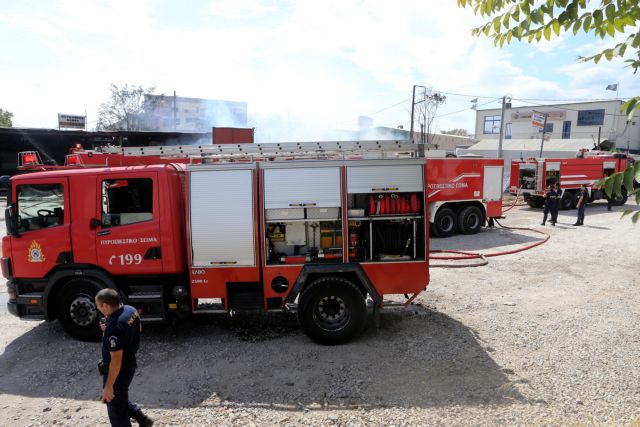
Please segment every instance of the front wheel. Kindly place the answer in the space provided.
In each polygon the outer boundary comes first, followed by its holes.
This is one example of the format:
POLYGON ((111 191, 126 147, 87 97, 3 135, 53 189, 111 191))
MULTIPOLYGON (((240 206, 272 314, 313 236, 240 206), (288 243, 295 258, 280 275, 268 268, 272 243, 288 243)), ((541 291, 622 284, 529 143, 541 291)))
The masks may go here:
POLYGON ((95 296, 103 287, 99 282, 86 278, 81 279, 73 279, 63 285, 63 289, 58 297, 57 312, 58 318, 64 330, 73 338, 83 341, 97 341, 101 336, 101 331, 98 323, 100 315, 95 304, 95 296))
POLYGON ((456 216, 455 212, 451 209, 447 208, 442 208, 438 210, 435 216, 434 223, 434 228, 438 237, 448 237, 454 234, 457 227, 457 223, 456 216))
POLYGON ((299 298, 298 315, 299 322, 307 335, 318 343, 330 345, 342 344, 350 340, 364 329, 367 316, 365 297, 358 287, 353 282, 341 277, 324 277, 315 280, 303 291, 299 298))

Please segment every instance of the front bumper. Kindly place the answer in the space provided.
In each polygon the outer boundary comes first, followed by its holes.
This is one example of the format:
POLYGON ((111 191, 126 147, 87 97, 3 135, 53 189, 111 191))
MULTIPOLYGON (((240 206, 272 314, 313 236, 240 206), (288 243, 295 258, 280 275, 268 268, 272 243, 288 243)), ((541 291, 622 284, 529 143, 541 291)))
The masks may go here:
POLYGON ((36 320, 45 319, 43 303, 43 296, 41 292, 33 292, 22 294, 18 294, 18 285, 10 279, 7 283, 8 294, 9 298, 7 304, 7 309, 11 314, 21 318, 27 318, 36 320))

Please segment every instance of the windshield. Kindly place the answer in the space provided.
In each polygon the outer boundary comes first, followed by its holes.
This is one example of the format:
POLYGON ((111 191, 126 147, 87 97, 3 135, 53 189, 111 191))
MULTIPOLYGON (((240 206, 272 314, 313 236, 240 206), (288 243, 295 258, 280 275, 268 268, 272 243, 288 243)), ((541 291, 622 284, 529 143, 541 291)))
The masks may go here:
POLYGON ((64 221, 64 192, 62 184, 29 184, 25 185, 18 185, 16 191, 16 197, 18 217, 18 232, 25 232, 55 226, 62 225, 64 221))

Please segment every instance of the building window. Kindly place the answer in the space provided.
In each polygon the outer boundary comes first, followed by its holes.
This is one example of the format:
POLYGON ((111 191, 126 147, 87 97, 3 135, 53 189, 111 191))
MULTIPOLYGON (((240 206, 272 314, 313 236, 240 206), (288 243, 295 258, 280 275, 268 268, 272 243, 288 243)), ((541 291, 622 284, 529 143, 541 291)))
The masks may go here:
POLYGON ((600 109, 598 110, 583 110, 578 112, 577 126, 596 126, 603 125, 604 119, 605 109, 600 109))
MULTIPOLYGON (((544 131, 546 133, 553 133, 554 128, 554 124, 552 123, 546 123, 544 131)), ((543 132, 542 131, 542 129, 539 129, 539 133, 543 132)))
POLYGON ((500 134, 501 115, 496 115, 494 116, 485 116, 484 121, 484 129, 483 134, 500 134))

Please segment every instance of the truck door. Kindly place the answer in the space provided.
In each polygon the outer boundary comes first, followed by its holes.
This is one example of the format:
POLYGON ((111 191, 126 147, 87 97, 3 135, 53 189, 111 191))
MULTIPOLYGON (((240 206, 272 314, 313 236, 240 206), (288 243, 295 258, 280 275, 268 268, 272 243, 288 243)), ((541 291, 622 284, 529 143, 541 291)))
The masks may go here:
POLYGON ((123 173, 104 175, 98 178, 99 203, 97 210, 96 248, 98 264, 111 273, 116 275, 133 274, 162 274, 160 223, 160 216, 158 188, 158 177, 156 172, 123 173))
POLYGON ((503 176, 503 167, 499 166, 484 166, 483 191, 483 201, 486 202, 498 201, 502 199, 502 188, 501 188, 503 176))
POLYGON ((57 178, 35 179, 20 182, 15 186, 13 201, 17 204, 18 222, 18 235, 11 236, 11 241, 13 273, 16 277, 33 278, 43 278, 55 265, 67 262, 71 255, 69 201, 68 178, 57 178))

